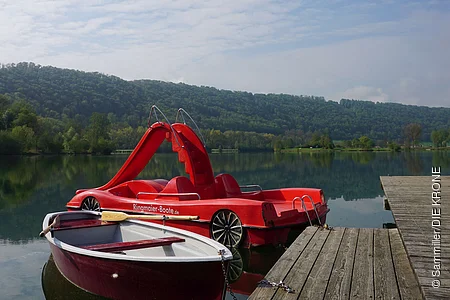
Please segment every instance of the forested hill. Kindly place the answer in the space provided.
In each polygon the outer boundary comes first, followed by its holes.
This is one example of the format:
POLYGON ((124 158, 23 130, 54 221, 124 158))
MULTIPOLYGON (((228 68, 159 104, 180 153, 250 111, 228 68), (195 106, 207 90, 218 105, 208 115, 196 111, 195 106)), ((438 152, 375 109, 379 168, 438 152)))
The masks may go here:
POLYGON ((423 139, 429 140, 431 131, 450 127, 450 108, 433 108, 387 103, 374 103, 366 101, 342 100, 338 103, 333 101, 326 101, 323 97, 307 96, 294 96, 282 94, 256 94, 223 90, 209 87, 203 87, 150 80, 126 81, 114 76, 36 65, 32 63, 20 63, 0 66, 0 94, 6 94, 15 99, 23 98, 30 102, 40 115, 57 119, 74 118, 87 124, 92 112, 108 113, 111 120, 127 123, 133 127, 145 124, 151 105, 156 104, 173 122, 178 108, 183 107, 193 116, 200 128, 209 129, 250 131, 280 134, 292 129, 301 130, 305 132, 327 132, 334 139, 351 139, 366 135, 373 139, 402 139, 404 125, 411 123, 418 123, 422 125, 423 139))

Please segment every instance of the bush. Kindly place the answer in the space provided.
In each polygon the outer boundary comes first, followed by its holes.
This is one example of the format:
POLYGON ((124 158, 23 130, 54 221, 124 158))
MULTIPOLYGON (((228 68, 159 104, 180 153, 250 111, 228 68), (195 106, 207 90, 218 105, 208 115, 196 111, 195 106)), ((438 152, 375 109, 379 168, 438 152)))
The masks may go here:
POLYGON ((389 144, 388 142, 388 146, 391 151, 395 151, 396 152, 400 151, 401 147, 398 144, 394 142, 390 142, 389 144))

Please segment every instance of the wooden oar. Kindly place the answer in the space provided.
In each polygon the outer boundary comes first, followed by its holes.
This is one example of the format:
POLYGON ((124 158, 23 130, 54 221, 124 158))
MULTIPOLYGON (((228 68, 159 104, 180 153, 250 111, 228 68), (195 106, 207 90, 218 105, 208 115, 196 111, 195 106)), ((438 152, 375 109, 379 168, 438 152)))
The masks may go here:
POLYGON ((153 220, 196 220, 200 218, 198 216, 166 215, 129 215, 125 213, 121 212, 103 211, 102 213, 101 220, 104 221, 117 222, 124 221, 128 219, 132 219, 153 220))
POLYGON ((54 219, 52 223, 46 227, 43 231, 41 231, 39 235, 40 237, 44 237, 49 231, 50 233, 50 231, 52 227, 59 226, 60 221, 59 216, 58 214, 54 219))

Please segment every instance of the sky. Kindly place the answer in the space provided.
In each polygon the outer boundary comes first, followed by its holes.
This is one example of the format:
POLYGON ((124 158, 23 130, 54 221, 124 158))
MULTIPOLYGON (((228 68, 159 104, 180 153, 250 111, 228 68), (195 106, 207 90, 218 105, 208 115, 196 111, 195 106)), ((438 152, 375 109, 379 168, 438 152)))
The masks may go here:
POLYGON ((257 93, 278 93, 322 96, 329 100, 338 101, 342 98, 389 102, 438 107, 450 107, 450 0, 397 1, 283 0, 135 0, 131 1, 113 0, 0 0, 0 63, 34 62, 38 64, 111 74, 128 80, 139 79, 152 79, 215 87, 220 89, 241 90, 257 93))

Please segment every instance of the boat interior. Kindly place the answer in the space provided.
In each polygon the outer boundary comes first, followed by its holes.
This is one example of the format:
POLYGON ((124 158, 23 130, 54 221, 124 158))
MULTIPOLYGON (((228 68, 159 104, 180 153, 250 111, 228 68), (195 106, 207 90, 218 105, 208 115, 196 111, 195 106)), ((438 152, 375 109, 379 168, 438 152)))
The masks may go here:
POLYGON ((233 176, 225 173, 217 175, 213 184, 209 186, 196 187, 192 184, 191 180, 184 176, 176 176, 169 181, 164 179, 148 180, 134 180, 123 183, 109 190, 109 192, 117 196, 137 199, 151 199, 160 198, 182 200, 220 199, 227 198, 239 198, 259 200, 264 200, 264 194, 260 186, 256 185, 246 186, 240 186, 233 176), (241 190, 250 188, 255 189, 252 191, 243 191, 241 190))
POLYGON ((154 223, 146 222, 125 221, 121 222, 109 222, 101 221, 99 216, 90 217, 88 214, 82 213, 70 215, 68 214, 60 214, 59 226, 52 228, 52 234, 56 245, 58 240, 67 244, 80 248, 93 251, 98 251, 143 258, 148 257, 159 258, 196 258, 213 256, 218 257, 218 250, 216 247, 196 238, 176 232, 160 226, 154 226, 154 223))

